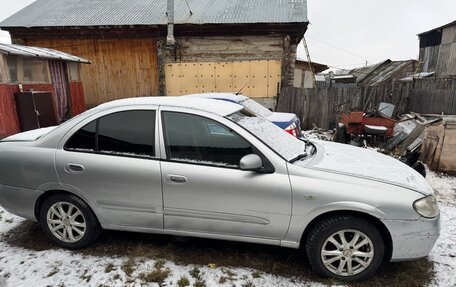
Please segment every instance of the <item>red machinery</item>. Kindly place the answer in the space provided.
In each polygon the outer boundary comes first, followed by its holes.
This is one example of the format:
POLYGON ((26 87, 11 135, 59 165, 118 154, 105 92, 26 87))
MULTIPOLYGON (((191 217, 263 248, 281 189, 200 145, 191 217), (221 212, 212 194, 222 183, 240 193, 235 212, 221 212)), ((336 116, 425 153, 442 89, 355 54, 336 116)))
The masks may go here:
POLYGON ((346 141, 349 135, 355 135, 355 136, 368 134, 373 135, 380 136, 388 138, 392 137, 394 132, 394 128, 396 121, 390 118, 384 116, 367 114, 363 112, 349 112, 351 113, 342 112, 340 118, 339 122, 339 126, 336 132, 337 136, 336 141, 346 141))

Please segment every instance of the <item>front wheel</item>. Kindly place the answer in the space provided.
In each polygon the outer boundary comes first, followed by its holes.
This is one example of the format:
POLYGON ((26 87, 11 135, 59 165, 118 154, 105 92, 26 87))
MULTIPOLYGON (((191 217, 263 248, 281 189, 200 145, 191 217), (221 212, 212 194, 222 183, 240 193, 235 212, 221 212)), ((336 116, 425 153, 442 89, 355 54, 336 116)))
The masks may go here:
POLYGON ((353 281, 358 281, 363 280, 374 274, 382 263, 385 251, 383 238, 375 226, 367 220, 361 218, 350 216, 339 216, 325 220, 318 224, 310 233, 307 239, 306 246, 307 255, 310 263, 314 271, 321 276, 328 277, 332 277, 340 280, 353 281))
POLYGON ((87 204, 77 196, 66 194, 56 194, 46 199, 43 203, 40 210, 40 221, 43 231, 50 240, 57 245, 69 249, 80 249, 89 245, 95 241, 101 233, 101 228, 94 214, 87 204))

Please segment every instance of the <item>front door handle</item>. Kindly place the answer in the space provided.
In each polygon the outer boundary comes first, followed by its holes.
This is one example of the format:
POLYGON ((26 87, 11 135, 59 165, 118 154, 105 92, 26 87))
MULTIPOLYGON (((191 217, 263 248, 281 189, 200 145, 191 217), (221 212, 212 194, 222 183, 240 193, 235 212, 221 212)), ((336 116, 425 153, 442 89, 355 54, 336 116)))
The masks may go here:
POLYGON ((82 173, 84 170, 84 166, 79 164, 76 164, 70 163, 65 166, 65 171, 69 173, 82 173))
POLYGON ((187 182, 187 178, 184 176, 177 175, 173 175, 169 174, 168 176, 167 174, 167 178, 170 182, 179 184, 183 184, 187 182))

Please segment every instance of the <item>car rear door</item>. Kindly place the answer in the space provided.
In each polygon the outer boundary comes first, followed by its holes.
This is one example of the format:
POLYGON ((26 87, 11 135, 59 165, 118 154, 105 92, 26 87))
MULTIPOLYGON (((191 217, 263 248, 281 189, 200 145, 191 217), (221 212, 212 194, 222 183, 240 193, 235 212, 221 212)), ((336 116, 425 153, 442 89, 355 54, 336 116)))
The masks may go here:
POLYGON ((121 108, 114 111, 94 116, 80 123, 63 138, 56 153, 56 168, 61 183, 66 189, 70 190, 87 200, 106 227, 123 228, 163 228, 161 177, 156 129, 157 108, 121 108))
POLYGON ((291 189, 286 169, 281 166, 270 173, 262 173, 240 170, 238 161, 245 155, 253 153, 261 154, 259 150, 243 137, 249 133, 241 129, 236 131, 232 128, 235 124, 226 119, 219 118, 224 124, 213 119, 209 114, 174 108, 160 108, 162 160, 161 164, 164 200, 164 228, 168 230, 185 231, 271 239, 283 239, 288 229, 291 211, 291 189))

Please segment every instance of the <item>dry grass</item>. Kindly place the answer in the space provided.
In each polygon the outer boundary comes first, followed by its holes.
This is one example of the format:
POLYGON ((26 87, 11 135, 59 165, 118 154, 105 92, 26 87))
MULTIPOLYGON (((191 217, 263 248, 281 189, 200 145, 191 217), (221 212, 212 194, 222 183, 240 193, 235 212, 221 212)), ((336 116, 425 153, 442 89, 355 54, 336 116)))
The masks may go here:
POLYGON ((184 276, 183 276, 176 282, 178 283, 176 283, 178 287, 186 287, 190 285, 190 282, 188 278, 184 276))
MULTIPOLYGON (((229 267, 249 268, 254 269, 261 273, 267 273, 291 278, 295 281, 314 281, 330 285, 342 283, 333 280, 320 278, 312 272, 303 254, 296 250, 263 245, 212 240, 191 238, 184 240, 170 236, 108 231, 101 236, 99 241, 89 248, 77 252, 84 255, 122 257, 126 256, 130 259, 121 267, 129 277, 134 271, 138 261, 144 258, 151 258, 162 259, 160 264, 167 260, 183 265, 206 265, 213 263, 228 270, 225 275, 227 282, 230 278, 229 267)), ((434 278, 433 263, 426 259, 400 263, 389 263, 382 267, 375 276, 368 280, 360 283, 350 283, 349 286, 358 287, 401 286, 408 287, 425 286, 434 278)), ((37 223, 25 221, 2 236, 2 240, 11 245, 35 251, 40 251, 57 248, 47 240, 37 223)), ((143 274, 145 280, 157 280, 148 282, 157 282, 169 275, 163 267, 156 268, 149 274, 143 274)), ((189 274, 197 280, 201 275, 196 271, 189 274)), ((198 287, 205 285, 203 281, 198 287)))
POLYGON ((141 273, 139 276, 140 279, 146 282, 151 283, 158 283, 159 286, 162 286, 164 282, 168 277, 171 273, 170 269, 168 268, 164 268, 164 264, 165 264, 164 260, 159 260, 155 263, 154 268, 151 272, 147 273, 141 273))
POLYGON ((116 268, 112 263, 109 263, 105 268, 105 273, 109 273, 117 269, 116 268))
POLYGON ((135 270, 136 268, 135 258, 131 257, 122 265, 122 269, 129 278, 135 270))

